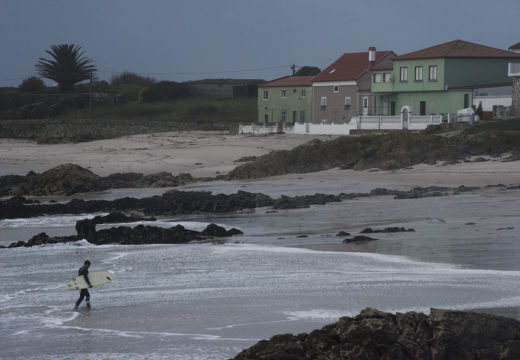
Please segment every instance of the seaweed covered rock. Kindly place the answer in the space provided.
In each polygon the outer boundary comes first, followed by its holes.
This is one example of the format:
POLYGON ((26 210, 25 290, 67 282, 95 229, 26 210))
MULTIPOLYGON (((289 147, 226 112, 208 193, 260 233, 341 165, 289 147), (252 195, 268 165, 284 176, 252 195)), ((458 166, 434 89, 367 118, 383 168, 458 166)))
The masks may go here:
POLYGON ((339 321, 312 332, 295 335, 289 334, 277 335, 268 340, 261 341, 237 355, 233 360, 277 360, 281 359, 292 360, 319 359, 338 360, 342 359, 357 360, 387 360, 392 359, 435 360, 454 359, 463 360, 486 359, 520 359, 520 321, 498 316, 471 312, 431 309, 430 315, 413 312, 392 314, 368 308, 355 317, 342 317, 339 321))

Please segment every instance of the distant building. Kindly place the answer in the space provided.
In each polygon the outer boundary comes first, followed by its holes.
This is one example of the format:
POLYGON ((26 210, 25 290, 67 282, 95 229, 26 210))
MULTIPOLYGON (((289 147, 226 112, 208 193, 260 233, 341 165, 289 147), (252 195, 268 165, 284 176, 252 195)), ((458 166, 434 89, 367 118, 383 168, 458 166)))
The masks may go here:
POLYGON ((190 87, 193 96, 201 97, 224 98, 253 97, 257 96, 257 85, 265 81, 260 79, 206 79, 187 82, 190 87))
POLYGON ((391 59, 397 55, 392 51, 376 51, 376 47, 370 47, 368 52, 345 53, 316 76, 313 81, 313 113, 312 122, 317 123, 342 123, 347 122, 355 115, 373 115, 375 111, 375 97, 370 88, 370 79, 374 68, 391 66, 391 59))
MULTIPOLYGON (((479 94, 491 93, 491 89, 511 86, 512 81, 508 78, 506 71, 509 62, 520 63, 520 54, 460 40, 456 40, 398 56, 393 59, 393 68, 386 70, 374 70, 374 75, 372 79, 372 92, 379 94, 377 108, 380 115, 394 115, 405 109, 415 115, 453 114, 462 109, 467 108, 474 104, 475 96, 479 94), (390 81, 386 82, 381 80, 388 76, 390 81)), ((485 106, 494 106, 488 101, 493 101, 493 97, 487 97, 485 106)), ((495 101, 505 101, 504 96, 496 96, 495 101)))
POLYGON ((290 124, 310 122, 312 114, 312 81, 315 76, 288 76, 258 85, 258 122, 267 125, 277 123, 281 126, 285 124, 290 124))
POLYGON ((512 52, 516 53, 520 53, 520 42, 518 43, 517 43, 509 47, 509 51, 512 52))

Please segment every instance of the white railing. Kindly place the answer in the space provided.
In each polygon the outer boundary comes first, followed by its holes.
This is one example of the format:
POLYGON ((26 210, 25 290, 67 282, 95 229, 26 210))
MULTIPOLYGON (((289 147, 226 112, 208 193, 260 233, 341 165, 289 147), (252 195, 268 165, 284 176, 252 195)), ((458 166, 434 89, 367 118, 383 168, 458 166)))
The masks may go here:
POLYGON ((268 134, 275 133, 278 131, 278 127, 275 125, 270 126, 260 125, 244 125, 240 124, 238 133, 241 134, 252 134, 263 135, 268 134))
POLYGON ((520 63, 509 63, 508 66, 508 75, 509 77, 513 77, 520 76, 520 63))
POLYGON ((335 123, 327 124, 321 123, 317 124, 313 123, 296 123, 292 128, 286 129, 286 133, 301 134, 311 134, 318 135, 316 134, 329 135, 349 135, 351 130, 357 129, 357 124, 352 121, 348 123, 335 123))

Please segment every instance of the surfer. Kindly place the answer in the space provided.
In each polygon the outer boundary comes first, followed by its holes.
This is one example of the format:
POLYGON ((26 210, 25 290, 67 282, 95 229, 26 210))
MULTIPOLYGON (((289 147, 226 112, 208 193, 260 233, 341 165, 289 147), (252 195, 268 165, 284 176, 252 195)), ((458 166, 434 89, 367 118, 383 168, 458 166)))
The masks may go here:
MULTIPOLYGON (((80 294, 80 296, 75 305, 74 310, 75 311, 77 311, 79 306, 85 297, 86 301, 86 304, 88 309, 90 309, 90 295, 88 289, 81 289, 80 294)), ((86 260, 83 266, 78 270, 78 274, 79 276, 83 275, 85 280, 88 285, 89 289, 93 287, 90 282, 88 276, 88 269, 92 263, 88 260, 86 260)))

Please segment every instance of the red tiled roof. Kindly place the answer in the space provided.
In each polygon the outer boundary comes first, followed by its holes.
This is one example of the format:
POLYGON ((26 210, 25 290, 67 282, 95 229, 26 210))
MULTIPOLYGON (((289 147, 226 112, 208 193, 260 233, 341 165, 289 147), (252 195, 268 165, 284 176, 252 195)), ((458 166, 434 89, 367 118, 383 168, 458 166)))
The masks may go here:
POLYGON ((268 82, 263 83, 258 85, 258 87, 283 87, 306 86, 312 86, 312 81, 315 76, 288 76, 268 82))
POLYGON ((461 40, 453 41, 441 44, 399 56, 393 59, 394 61, 405 60, 440 58, 520 58, 519 54, 512 53, 508 51, 477 44, 461 40))
MULTIPOLYGON (((346 53, 325 69, 315 77, 313 82, 345 81, 353 81, 358 79, 370 67, 369 56, 369 52, 359 52, 357 53, 346 53)), ((376 63, 392 51, 377 51, 375 61, 376 63)))
POLYGON ((509 49, 515 49, 513 50, 520 49, 520 42, 517 43, 509 47, 509 49))

